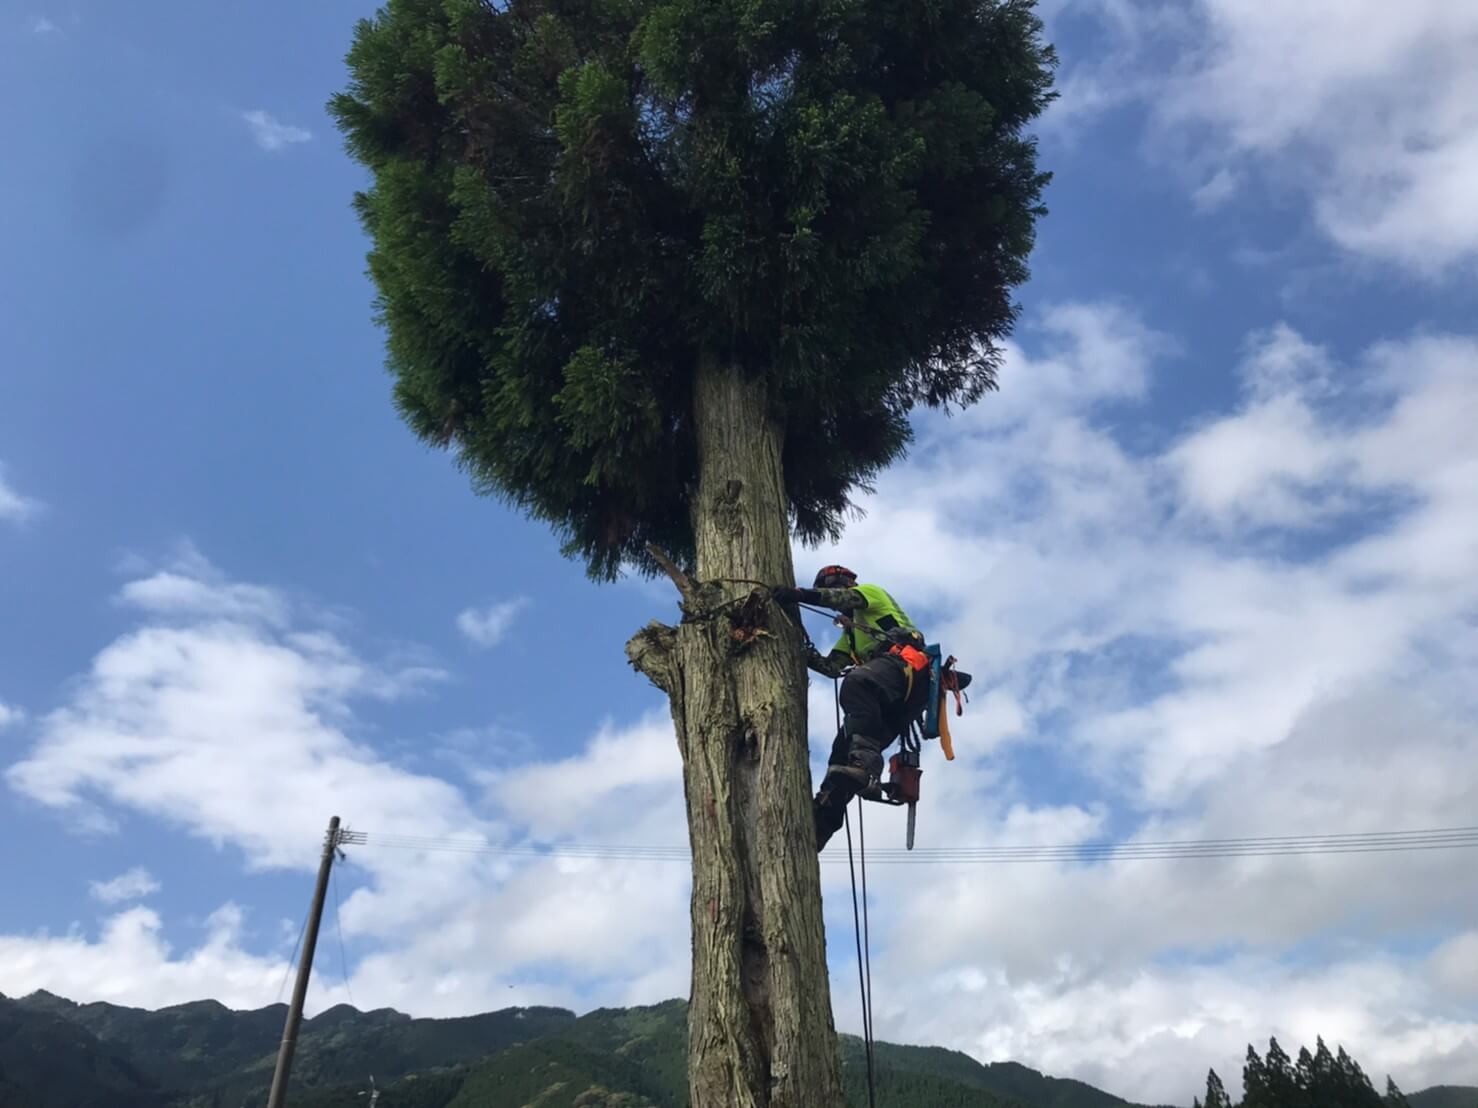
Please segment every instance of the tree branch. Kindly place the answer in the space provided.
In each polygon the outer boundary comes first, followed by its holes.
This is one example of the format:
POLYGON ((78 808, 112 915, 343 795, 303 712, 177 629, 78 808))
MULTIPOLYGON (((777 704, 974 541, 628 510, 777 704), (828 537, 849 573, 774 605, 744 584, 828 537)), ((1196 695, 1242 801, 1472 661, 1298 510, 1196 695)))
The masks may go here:
POLYGON ((645 547, 648 554, 672 581, 682 597, 684 601, 690 600, 697 589, 697 582, 680 570, 666 552, 661 547, 649 542, 645 547))

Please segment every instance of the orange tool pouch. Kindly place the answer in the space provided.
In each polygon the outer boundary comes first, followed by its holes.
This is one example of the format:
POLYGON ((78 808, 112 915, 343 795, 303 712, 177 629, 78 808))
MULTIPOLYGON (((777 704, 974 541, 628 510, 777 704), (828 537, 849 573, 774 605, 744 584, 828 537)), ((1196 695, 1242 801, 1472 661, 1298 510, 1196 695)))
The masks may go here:
POLYGON ((930 666, 930 660, 926 654, 912 646, 896 645, 890 649, 889 653, 898 657, 915 672, 921 672, 930 666))

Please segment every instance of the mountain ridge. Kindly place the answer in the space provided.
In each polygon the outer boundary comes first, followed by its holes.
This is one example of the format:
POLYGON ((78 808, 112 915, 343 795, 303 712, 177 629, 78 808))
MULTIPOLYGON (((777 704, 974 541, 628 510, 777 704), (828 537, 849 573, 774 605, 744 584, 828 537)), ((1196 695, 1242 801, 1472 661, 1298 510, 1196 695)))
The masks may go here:
MULTIPOLYGON (((414 1017, 390 1008, 363 1010, 341 1003, 303 1021, 294 1068, 294 1108, 346 1108, 363 1105, 368 1076, 374 1074, 386 1108, 686 1108, 686 1001, 675 999, 651 1006, 596 1009, 581 1016, 560 1007, 515 1007, 460 1017, 414 1017)), ((287 1008, 281 1004, 239 1011, 209 999, 152 1010, 100 1002, 78 1003, 43 990, 17 1000, 0 995, 0 1108, 257 1108, 265 1099, 287 1008)), ((1076 1079, 1053 1077, 1013 1061, 984 1063, 950 1048, 879 1042, 874 1055, 878 1092, 892 1108, 1141 1108, 1124 1099, 1076 1079)), ((843 1078, 850 1105, 865 1106, 865 1052, 860 1038, 841 1035, 843 1078)), ((1478 1108, 1478 1088, 1442 1086, 1409 1096, 1412 1108, 1478 1108)))

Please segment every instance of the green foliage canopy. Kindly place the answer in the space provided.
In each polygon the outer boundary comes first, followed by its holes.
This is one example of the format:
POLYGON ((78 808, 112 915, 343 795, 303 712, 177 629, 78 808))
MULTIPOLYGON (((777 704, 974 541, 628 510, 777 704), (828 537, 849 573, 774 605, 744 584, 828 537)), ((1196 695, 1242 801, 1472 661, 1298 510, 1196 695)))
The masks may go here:
POLYGON ((705 357, 768 377, 773 414, 781 426, 791 526, 808 541, 835 535, 852 492, 903 452, 914 405, 968 404, 993 385, 1001 338, 1010 331, 1047 179, 1025 127, 1048 103, 1054 59, 1029 0, 392 0, 354 36, 348 89, 330 104, 352 153, 372 171, 373 185, 358 198, 400 412, 423 440, 454 449, 476 485, 550 522, 597 576, 643 560, 647 541, 686 557, 693 546, 687 505, 697 466, 690 400, 695 369, 705 357))

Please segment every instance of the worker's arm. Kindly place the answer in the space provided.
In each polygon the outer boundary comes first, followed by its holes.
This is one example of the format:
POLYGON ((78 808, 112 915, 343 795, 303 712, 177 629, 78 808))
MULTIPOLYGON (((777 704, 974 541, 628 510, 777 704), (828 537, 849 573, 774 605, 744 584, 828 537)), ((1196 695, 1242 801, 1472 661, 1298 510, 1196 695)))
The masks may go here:
MULTIPOLYGON (((772 589, 772 595, 776 601, 784 604, 799 603, 828 608, 843 613, 864 609, 868 602, 864 594, 856 588, 814 589, 798 588, 787 586, 778 586, 772 589)), ((808 646, 806 662, 810 669, 827 677, 837 678, 856 661, 846 651, 835 650, 824 656, 812 646, 808 646)))
POLYGON ((806 662, 810 669, 827 677, 834 678, 840 677, 846 669, 853 664, 853 659, 846 653, 842 651, 833 651, 829 654, 824 656, 813 647, 808 647, 806 662))
POLYGON ((772 591, 773 598, 782 603, 799 603, 822 607, 845 613, 867 607, 868 601, 860 589, 848 588, 819 589, 815 588, 797 588, 786 586, 776 586, 772 591))

